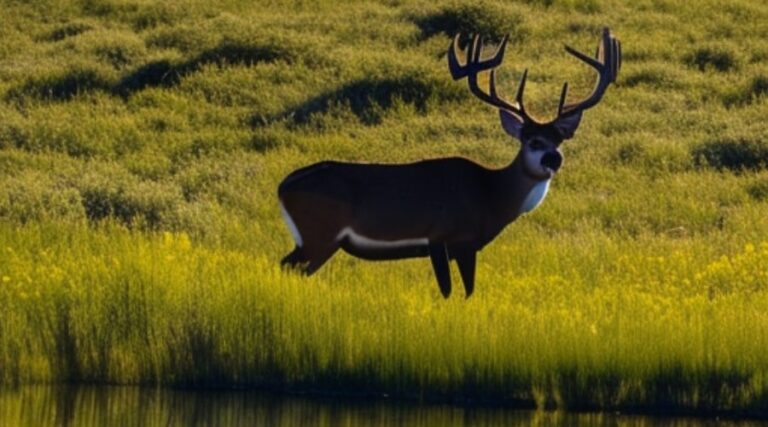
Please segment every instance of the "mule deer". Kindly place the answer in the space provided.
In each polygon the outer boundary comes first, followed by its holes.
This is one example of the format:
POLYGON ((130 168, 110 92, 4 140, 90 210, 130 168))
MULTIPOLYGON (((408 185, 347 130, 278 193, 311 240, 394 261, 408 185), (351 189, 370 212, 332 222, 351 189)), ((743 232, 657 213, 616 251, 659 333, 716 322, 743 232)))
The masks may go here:
POLYGON ((523 99, 528 70, 522 76, 514 102, 503 99, 496 91, 495 70, 502 62, 508 38, 503 38, 495 53, 487 59, 481 59, 482 40, 475 35, 464 52, 459 49, 459 35, 455 38, 448 52, 449 69, 454 79, 467 78, 470 91, 484 102, 498 108, 503 129, 521 142, 521 149, 509 165, 500 169, 489 169, 467 159, 454 157, 426 160, 408 164, 362 164, 325 161, 296 170, 281 182, 278 191, 282 212, 296 244, 294 250, 281 261, 283 265, 298 268, 307 275, 314 273, 340 248, 354 256, 370 260, 389 260, 429 256, 442 294, 446 299, 451 291, 449 260, 456 260, 468 298, 474 290, 476 254, 519 216, 535 209, 545 198, 552 178, 562 165, 563 157, 558 147, 564 140, 572 138, 584 111, 600 101, 610 83, 615 82, 620 66, 620 45, 607 28, 603 32, 595 59, 566 46, 567 51, 597 71, 597 82, 591 94, 578 102, 566 103, 567 83, 563 86, 556 118, 548 122, 538 122, 527 113, 523 99), (488 91, 478 85, 478 73, 490 70, 488 91))

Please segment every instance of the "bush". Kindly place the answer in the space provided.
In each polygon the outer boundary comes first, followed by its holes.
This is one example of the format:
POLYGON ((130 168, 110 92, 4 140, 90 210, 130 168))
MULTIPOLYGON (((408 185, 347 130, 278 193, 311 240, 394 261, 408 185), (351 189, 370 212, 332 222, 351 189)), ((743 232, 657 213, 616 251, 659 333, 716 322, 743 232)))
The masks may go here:
POLYGON ((170 86, 177 84, 180 80, 182 76, 180 72, 181 68, 168 59, 161 59, 148 62, 135 69, 130 73, 126 75, 114 86, 113 91, 119 95, 126 96, 149 87, 170 86))
MULTIPOLYGON (((311 99, 296 108, 282 113, 279 118, 289 119, 295 124, 306 124, 314 122, 324 114, 332 114, 348 110, 364 125, 374 125, 379 124, 388 110, 400 103, 411 105, 421 114, 427 114, 430 104, 463 99, 466 95, 460 86, 451 84, 448 80, 431 74, 424 70, 414 69, 401 72, 400 75, 392 75, 388 77, 366 77, 347 84, 335 90, 311 99)), ((272 120, 260 118, 256 123, 270 122, 272 120)))
POLYGON ((413 15, 412 19, 420 29, 425 39, 440 33, 452 36, 458 33, 467 34, 480 34, 491 39, 498 40, 506 34, 509 34, 512 40, 519 41, 523 39, 527 32, 523 25, 524 18, 521 14, 513 12, 494 3, 479 2, 474 4, 453 3, 431 12, 413 15))
POLYGON ((719 45, 714 45, 697 48, 685 56, 685 62, 690 66, 698 68, 701 71, 714 70, 720 72, 727 72, 738 68, 739 64, 739 59, 734 51, 728 47, 719 45))
POLYGON ((734 171, 753 170, 763 169, 768 167, 768 142, 755 139, 743 138, 727 138, 725 139, 711 140, 697 146, 692 150, 692 154, 694 161, 697 165, 707 165, 721 170, 725 169, 734 171))
POLYGON ((761 98, 768 97, 768 74, 764 73, 755 74, 745 85, 743 85, 724 97, 724 102, 726 106, 737 105, 745 105, 760 100, 761 98))
POLYGON ((754 199, 759 201, 763 201, 768 200, 768 177, 764 177, 764 178, 756 180, 747 186, 747 193, 754 199))
POLYGON ((147 180, 143 181, 120 169, 90 173, 77 183, 81 194, 83 207, 87 218, 91 221, 99 221, 105 219, 115 219, 129 226, 145 227, 150 229, 173 228, 177 221, 177 211, 184 200, 177 186, 147 180))
POLYGON ((84 218, 84 214, 79 193, 74 189, 60 186, 47 174, 35 171, 26 171, 10 177, 0 177, 0 219, 9 220, 19 223, 25 223, 52 220, 80 220, 84 218))
POLYGON ((752 79, 749 85, 749 93, 750 97, 754 98, 763 97, 768 95, 768 75, 764 74, 760 74, 752 78, 752 79))
POLYGON ((74 64, 64 71, 39 77, 33 77, 20 87, 9 91, 8 96, 12 99, 20 99, 29 96, 46 100, 59 101, 67 101, 80 94, 96 91, 110 91, 113 85, 113 79, 111 73, 103 68, 92 64, 74 64))
POLYGON ((282 61, 290 64, 301 61, 311 65, 317 65, 327 60, 319 57, 311 48, 297 42, 275 37, 266 38, 240 39, 225 38, 213 47, 203 49, 190 59, 170 58, 166 57, 150 61, 136 68, 120 80, 114 88, 115 93, 126 96, 149 87, 165 87, 177 85, 185 76, 198 71, 206 65, 213 64, 223 67, 233 65, 252 66, 260 63, 282 61))
POLYGON ((72 21, 59 26, 44 37, 45 40, 52 41, 60 41, 70 37, 76 36, 94 28, 92 24, 80 21, 72 21))

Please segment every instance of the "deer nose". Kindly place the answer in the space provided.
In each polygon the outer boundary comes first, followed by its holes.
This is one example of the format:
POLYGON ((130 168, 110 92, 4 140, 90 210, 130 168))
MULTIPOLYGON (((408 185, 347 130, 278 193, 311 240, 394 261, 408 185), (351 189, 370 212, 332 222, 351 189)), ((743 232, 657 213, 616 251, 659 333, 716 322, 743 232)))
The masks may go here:
POLYGON ((548 152, 542 157, 541 161, 541 165, 552 170, 556 172, 561 167, 563 159, 561 154, 555 151, 551 152, 548 152))

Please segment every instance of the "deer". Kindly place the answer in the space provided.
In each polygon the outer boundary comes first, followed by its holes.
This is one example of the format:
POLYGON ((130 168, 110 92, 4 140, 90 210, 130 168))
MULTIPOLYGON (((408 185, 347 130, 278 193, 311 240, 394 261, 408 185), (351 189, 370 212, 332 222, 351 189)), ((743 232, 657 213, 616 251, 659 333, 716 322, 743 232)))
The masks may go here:
POLYGON ((455 261, 464 286, 466 299, 473 295, 477 253, 498 236, 507 225, 538 207, 546 197, 552 179, 564 163, 560 145, 573 137, 585 110, 594 106, 600 101, 609 85, 616 80, 621 64, 620 42, 604 27, 595 59, 566 45, 565 50, 591 67, 597 74, 595 86, 586 98, 570 103, 566 102, 568 82, 563 85, 555 118, 547 122, 537 120, 529 114, 524 105, 524 93, 528 70, 523 73, 513 103, 499 96, 496 87, 496 69, 501 64, 509 37, 504 35, 492 56, 482 59, 483 41, 479 35, 473 35, 465 49, 460 48, 460 33, 455 36, 447 54, 449 69, 454 80, 467 79, 470 92, 482 101, 498 109, 502 127, 507 134, 520 142, 520 149, 510 164, 499 169, 488 168, 463 157, 434 158, 406 164, 358 163, 323 161, 295 170, 278 185, 280 210, 295 243, 294 249, 282 259, 281 266, 311 276, 340 249, 355 257, 371 261, 429 257, 442 296, 448 298, 451 292, 450 261, 455 261), (478 74, 489 71, 487 90, 478 83, 478 74))

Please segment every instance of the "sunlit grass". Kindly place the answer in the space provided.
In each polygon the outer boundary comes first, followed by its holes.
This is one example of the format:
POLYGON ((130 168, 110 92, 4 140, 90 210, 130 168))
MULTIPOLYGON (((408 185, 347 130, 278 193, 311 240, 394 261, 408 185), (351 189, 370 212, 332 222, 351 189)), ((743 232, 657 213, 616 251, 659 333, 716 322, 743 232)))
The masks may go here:
POLYGON ((94 229, 51 225, 14 228, 4 225, 0 234, 2 284, 0 298, 3 308, 0 374, 5 382, 92 381, 125 384, 272 387, 457 400, 528 401, 543 407, 647 407, 661 405, 692 409, 755 411, 764 407, 768 364, 763 352, 768 345, 768 277, 763 266, 768 262, 768 243, 758 241, 730 254, 715 256, 706 239, 641 239, 627 243, 601 233, 561 237, 556 249, 539 241, 535 233, 519 232, 517 244, 498 244, 482 256, 475 297, 442 300, 425 261, 391 264, 364 264, 345 258, 310 280, 280 270, 266 254, 198 246, 183 234, 146 235, 111 226, 94 229))

